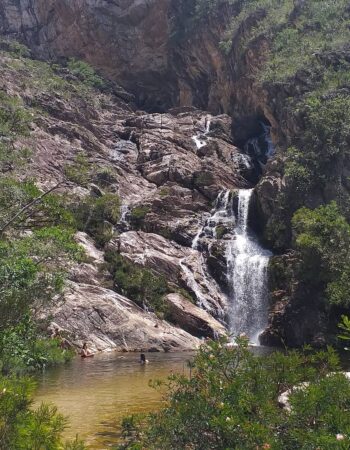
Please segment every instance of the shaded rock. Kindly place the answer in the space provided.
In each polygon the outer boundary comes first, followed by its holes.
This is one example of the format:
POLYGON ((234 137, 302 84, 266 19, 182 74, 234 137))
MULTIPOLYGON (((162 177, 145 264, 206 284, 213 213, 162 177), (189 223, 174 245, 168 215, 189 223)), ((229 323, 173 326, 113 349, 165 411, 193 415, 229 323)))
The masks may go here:
POLYGON ((272 303, 269 316, 269 325, 261 336, 260 340, 263 345, 280 345, 280 344, 297 347, 310 343, 316 346, 321 347, 325 344, 327 335, 327 317, 317 293, 312 293, 309 287, 298 281, 298 273, 300 261, 297 254, 292 252, 285 255, 275 256, 271 258, 269 270, 270 272, 270 284, 272 303))
POLYGON ((199 337, 217 338, 226 334, 226 328, 219 322, 212 317, 212 316, 202 309, 196 306, 180 294, 173 293, 166 296, 166 300, 168 307, 168 312, 169 318, 172 322, 178 324, 183 329, 193 335, 199 337))
POLYGON ((208 267, 210 272, 213 277, 222 288, 222 289, 227 290, 228 288, 227 268, 226 251, 226 246, 224 242, 216 241, 210 246, 209 250, 209 254, 207 260, 208 267))

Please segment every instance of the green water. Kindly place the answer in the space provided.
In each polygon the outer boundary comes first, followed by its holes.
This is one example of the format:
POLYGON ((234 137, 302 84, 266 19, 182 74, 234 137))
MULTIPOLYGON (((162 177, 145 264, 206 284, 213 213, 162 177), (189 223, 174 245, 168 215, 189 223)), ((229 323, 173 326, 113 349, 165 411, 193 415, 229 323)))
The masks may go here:
POLYGON ((78 357, 68 364, 48 371, 39 378, 39 384, 35 399, 36 405, 44 401, 54 403, 58 408, 60 412, 69 417, 71 427, 66 430, 65 437, 74 438, 77 432, 81 438, 85 439, 91 449, 100 450, 109 448, 118 441, 121 418, 126 415, 139 412, 146 412, 157 409, 162 403, 162 394, 149 386, 149 379, 163 379, 172 373, 189 373, 186 362, 193 357, 193 353, 151 353, 146 355, 150 363, 144 367, 139 364, 139 354, 124 354, 110 353, 97 355, 93 358, 82 359, 78 357))

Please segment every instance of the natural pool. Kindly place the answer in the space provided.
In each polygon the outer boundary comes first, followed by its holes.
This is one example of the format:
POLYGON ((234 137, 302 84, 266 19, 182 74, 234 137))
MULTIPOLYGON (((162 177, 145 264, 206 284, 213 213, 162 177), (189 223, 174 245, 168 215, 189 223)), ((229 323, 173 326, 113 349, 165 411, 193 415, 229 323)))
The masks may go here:
POLYGON ((99 450, 106 449, 117 443, 120 429, 120 420, 126 415, 154 410, 158 408, 162 402, 162 394, 148 385, 150 379, 163 379, 172 373, 190 373, 186 363, 193 358, 193 353, 180 352, 178 353, 147 353, 147 359, 151 362, 144 367, 139 364, 139 353, 128 353, 124 354, 116 353, 99 354, 92 358, 83 359, 78 357, 66 365, 49 370, 38 378, 39 385, 35 397, 35 405, 44 402, 54 403, 62 414, 69 417, 70 428, 66 430, 65 437, 74 438, 77 433, 83 438, 91 449, 99 450))

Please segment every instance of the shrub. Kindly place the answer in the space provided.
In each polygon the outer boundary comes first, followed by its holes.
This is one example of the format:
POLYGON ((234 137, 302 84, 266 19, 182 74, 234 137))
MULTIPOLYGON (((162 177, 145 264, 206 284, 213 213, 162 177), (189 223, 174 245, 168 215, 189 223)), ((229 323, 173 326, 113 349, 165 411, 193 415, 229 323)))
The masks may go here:
POLYGON ((18 42, 14 40, 6 39, 0 39, 0 48, 1 48, 15 56, 20 57, 29 57, 31 52, 29 48, 23 44, 18 42))
POLYGON ((147 215, 150 211, 150 207, 145 205, 146 206, 140 206, 136 207, 131 211, 130 216, 130 222, 132 226, 138 229, 142 229, 143 228, 145 219, 147 215))
POLYGON ((91 165, 86 155, 79 153, 76 157, 73 164, 67 165, 64 170, 66 176, 68 180, 84 187, 86 187, 91 180, 91 165))
POLYGON ((100 246, 104 246, 113 236, 113 226, 118 223, 120 216, 120 200, 118 195, 109 193, 96 198, 91 196, 82 201, 73 209, 76 217, 78 229, 88 232, 92 236, 100 246))
POLYGON ((270 355, 255 356, 249 351, 246 341, 241 339, 237 348, 226 349, 223 341, 210 343, 201 347, 196 357, 189 377, 185 375, 174 375, 160 385, 167 390, 167 403, 159 412, 140 418, 138 423, 136 416, 125 422, 126 443, 119 448, 136 450, 143 448, 160 450, 195 449, 209 450, 236 449, 267 449, 286 450, 323 448, 346 449, 350 443, 348 432, 350 425, 348 410, 350 406, 350 381, 342 374, 331 373, 339 368, 339 361, 333 350, 322 351, 314 354, 307 351, 276 352, 270 355), (291 393, 289 400, 292 408, 291 413, 280 408, 278 398, 280 394, 306 381, 308 385, 291 393))
POLYGON ((350 226, 340 212, 335 202, 331 203, 313 210, 302 208, 297 211, 294 216, 292 222, 295 239, 295 245, 301 254, 303 263, 299 276, 311 286, 321 289, 330 304, 342 305, 348 307, 350 304, 350 289, 348 281, 350 274, 350 226))
POLYGON ((0 91, 0 136, 11 137, 19 135, 28 135, 29 131, 29 124, 33 121, 33 117, 29 110, 24 107, 22 101, 17 97, 12 97, 0 91))
POLYGON ((71 73, 79 78, 83 82, 89 86, 94 87, 101 88, 105 85, 103 79, 96 74, 94 69, 87 63, 83 61, 77 60, 73 58, 69 60, 67 66, 71 73))
POLYGON ((109 252, 106 256, 109 265, 109 269, 113 276, 116 287, 121 293, 135 302, 141 307, 147 306, 150 309, 155 312, 163 318, 167 315, 167 307, 163 297, 170 292, 166 279, 162 276, 156 275, 150 270, 138 266, 130 262, 119 254, 109 252))
POLYGON ((85 450, 84 444, 77 439, 75 441, 64 444, 62 437, 62 433, 67 426, 67 419, 58 413, 56 407, 43 404, 35 409, 31 408, 32 396, 35 386, 32 380, 25 378, 8 378, 0 377, 0 448, 9 450, 13 449, 20 450, 38 450, 42 449, 59 450, 69 449, 74 450, 85 450))
POLYGON ((38 327, 33 321, 28 313, 17 325, 8 327, 0 332, 0 357, 1 371, 4 373, 24 373, 37 370, 41 370, 54 365, 63 363, 71 359, 74 352, 61 348, 59 340, 53 339, 48 339, 40 334, 38 327))
MULTIPOLYGON (((341 317, 341 321, 338 326, 341 331, 341 334, 337 336, 339 340, 350 342, 350 318, 344 315, 341 317)), ((349 350, 348 347, 347 350, 349 350)))

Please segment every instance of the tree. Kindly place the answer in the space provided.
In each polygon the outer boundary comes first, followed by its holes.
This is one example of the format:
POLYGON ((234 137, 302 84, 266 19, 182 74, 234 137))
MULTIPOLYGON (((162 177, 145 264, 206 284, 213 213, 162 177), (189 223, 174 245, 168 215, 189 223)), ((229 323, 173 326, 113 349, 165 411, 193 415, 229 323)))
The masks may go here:
POLYGON ((62 433, 67 426, 67 422, 66 418, 59 414, 56 407, 43 404, 36 409, 31 408, 32 396, 35 386, 32 380, 25 377, 19 378, 15 377, 11 378, 6 378, 0 377, 0 449, 7 450, 75 450, 84 450, 85 447, 82 442, 77 439, 75 441, 64 443, 62 437, 62 433))
POLYGON ((322 292, 329 303, 333 305, 340 305, 346 307, 350 306, 350 287, 348 282, 350 274, 350 226, 347 222, 344 216, 342 216, 336 203, 332 201, 330 204, 311 210, 307 208, 301 208, 295 214, 292 221, 294 236, 294 240, 296 247, 300 252, 303 263, 299 274, 301 279, 322 292))
POLYGON ((138 418, 134 417, 124 420, 125 442, 120 448, 128 449, 169 450, 187 449, 214 450, 235 449, 239 450, 266 449, 276 450, 315 449, 349 449, 350 414, 350 381, 340 373, 335 373, 339 368, 337 357, 332 349, 312 354, 307 349, 303 351, 277 352, 267 356, 254 356, 247 347, 247 341, 241 339, 236 348, 227 348, 224 342, 213 342, 200 348, 194 362, 194 369, 191 376, 174 375, 165 383, 167 403, 159 412, 138 418), (290 389, 289 399, 291 411, 280 409, 278 395, 290 389))

